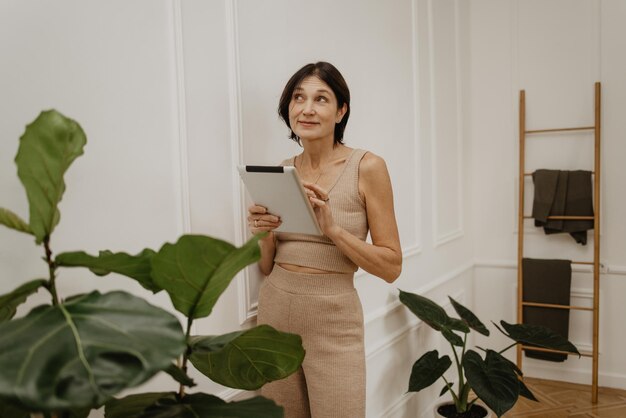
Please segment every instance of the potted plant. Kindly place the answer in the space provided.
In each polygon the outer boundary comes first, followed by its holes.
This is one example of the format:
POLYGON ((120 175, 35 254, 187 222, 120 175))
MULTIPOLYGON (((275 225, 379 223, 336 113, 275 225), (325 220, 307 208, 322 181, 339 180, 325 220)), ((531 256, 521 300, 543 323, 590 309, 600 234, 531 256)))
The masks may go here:
POLYGON ((86 418, 92 409, 104 406, 106 418, 143 418, 187 416, 281 418, 284 412, 273 401, 260 397, 229 403, 211 394, 186 392, 196 384, 186 373, 190 364, 213 381, 236 389, 255 390, 267 382, 284 378, 298 369, 304 357, 300 336, 281 332, 265 325, 217 336, 191 336, 192 324, 195 319, 206 317, 238 271, 260 258, 257 235, 240 248, 218 239, 200 235, 184 235, 175 243, 165 243, 159 250, 145 249, 135 256, 120 252, 102 251, 96 256, 81 251, 53 254, 50 238, 60 219, 58 205, 65 189, 63 174, 82 152, 87 140, 79 124, 56 111, 45 111, 26 128, 15 159, 19 177, 26 189, 30 210, 29 223, 8 209, 0 208, 0 225, 34 236, 36 243, 42 247, 49 277, 29 281, 7 294, 0 295, 0 418, 86 418), (139 297, 123 291, 99 292, 64 297, 58 293, 56 284, 62 277, 62 268, 84 267, 100 277, 113 272, 129 277, 151 292, 167 292, 175 309, 186 317, 185 330, 175 316, 139 297), (122 391, 139 385, 161 372, 169 374, 177 384, 177 390, 154 393, 139 393, 119 399, 113 397, 122 391), (17 307, 41 288, 50 292, 50 303, 39 306, 20 318, 15 318, 17 307))
POLYGON ((523 382, 521 369, 501 354, 518 344, 531 345, 580 355, 576 347, 565 338, 542 326, 523 324, 510 324, 500 320, 501 327, 494 323, 495 327, 514 342, 500 351, 476 347, 484 353, 484 357, 477 351, 467 348, 467 337, 471 329, 488 337, 491 333, 480 320, 468 309, 449 296, 450 301, 460 319, 450 317, 442 307, 428 298, 412 293, 400 290, 400 301, 421 320, 435 330, 440 332, 450 344, 456 368, 456 390, 454 381, 448 381, 444 374, 453 363, 448 355, 439 356, 438 350, 429 351, 419 358, 413 365, 409 381, 409 391, 417 392, 432 385, 441 378, 444 383, 440 396, 449 392, 453 401, 437 406, 436 411, 437 416, 449 418, 482 418, 488 416, 489 411, 475 403, 480 400, 499 417, 512 408, 520 396, 537 401, 532 393, 523 382), (473 400, 469 397, 473 391, 473 400))

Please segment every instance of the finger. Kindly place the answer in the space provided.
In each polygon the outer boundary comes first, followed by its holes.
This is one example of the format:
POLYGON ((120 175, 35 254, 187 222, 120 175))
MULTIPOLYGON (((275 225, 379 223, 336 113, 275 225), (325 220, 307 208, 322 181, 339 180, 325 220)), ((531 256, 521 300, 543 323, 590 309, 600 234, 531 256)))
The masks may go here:
POLYGON ((282 222, 279 218, 275 216, 271 216, 271 218, 270 219, 264 218, 250 219, 249 222, 251 226, 256 228, 264 226, 270 226, 275 227, 279 226, 282 222))
POLYGON ((253 205, 248 208, 249 213, 254 214, 263 214, 267 213, 267 208, 264 207, 259 205, 253 205))
POLYGON ((306 188, 312 190, 317 194, 326 196, 328 193, 325 189, 316 184, 310 183, 305 183, 307 184, 303 184, 306 188))
POLYGON ((307 193, 309 190, 311 191, 315 194, 317 198, 319 198, 324 201, 327 201, 329 196, 327 191, 321 187, 315 184, 310 184, 309 182, 307 189, 307 193))
POLYGON ((327 206, 327 203, 328 201, 323 200, 317 197, 310 197, 309 199, 312 204, 317 207, 322 207, 327 206))

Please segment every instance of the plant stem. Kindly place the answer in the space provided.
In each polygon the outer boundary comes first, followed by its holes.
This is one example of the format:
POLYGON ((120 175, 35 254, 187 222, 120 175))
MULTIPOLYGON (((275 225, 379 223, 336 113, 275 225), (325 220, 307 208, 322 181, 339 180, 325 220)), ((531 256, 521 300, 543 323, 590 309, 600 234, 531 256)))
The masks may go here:
MULTIPOLYGON (((180 368, 186 375, 187 371, 187 365, 189 356, 192 354, 191 347, 189 344, 189 340, 191 332, 191 328, 193 320, 191 317, 188 317, 187 327, 185 340, 187 343, 187 348, 183 356, 182 364, 180 368)), ((185 396, 185 387, 181 382, 179 389, 179 395, 181 398, 185 396)))
MULTIPOLYGON (((450 343, 453 354, 454 352, 455 362, 457 367, 457 371, 459 378, 459 390, 458 388, 459 398, 463 397, 462 396, 463 390, 465 384, 464 379, 461 362, 460 361, 454 345, 450 343)), ((466 403, 461 399, 458 400, 463 404, 466 403)), ((464 405, 461 405, 461 410, 463 406, 464 405)), ((464 347, 465 345, 465 339, 464 341, 464 347)), ((461 412, 463 411, 458 411, 461 412)))
POLYGON ((445 377, 445 376, 442 375, 442 378, 447 386, 449 386, 449 391, 451 394, 453 398, 454 404, 455 402, 455 407, 457 408, 457 412, 462 412, 460 411, 459 410, 459 399, 454 392, 451 385, 450 384, 445 377))
POLYGON ((462 364, 462 360, 463 360, 466 348, 467 337, 468 333, 464 334, 462 351, 461 356, 461 361, 459 361, 457 357, 457 363, 459 379, 459 395, 463 412, 465 409, 467 404, 469 388, 465 381, 462 364))
POLYGON ((46 257, 46 261, 48 265, 49 273, 49 281, 47 287, 52 296, 52 302, 55 306, 59 304, 55 281, 56 279, 55 270, 56 272, 56 266, 52 258, 52 252, 50 248, 50 238, 46 237, 43 242, 45 250, 46 257))
POLYGON ((517 345, 518 343, 517 341, 512 344, 503 349, 504 350, 499 351, 499 354, 501 354, 511 348, 517 345))

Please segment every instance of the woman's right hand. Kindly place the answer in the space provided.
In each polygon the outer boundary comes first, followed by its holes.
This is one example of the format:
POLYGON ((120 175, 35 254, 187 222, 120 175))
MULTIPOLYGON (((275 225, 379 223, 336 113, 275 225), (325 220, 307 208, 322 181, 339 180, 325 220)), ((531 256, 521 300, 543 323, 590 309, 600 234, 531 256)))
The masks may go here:
POLYGON ((266 207, 255 205, 251 205, 248 209, 249 214, 248 219, 248 227, 252 234, 258 234, 264 232, 269 232, 268 237, 272 235, 273 230, 279 227, 282 222, 279 217, 268 212, 266 207))

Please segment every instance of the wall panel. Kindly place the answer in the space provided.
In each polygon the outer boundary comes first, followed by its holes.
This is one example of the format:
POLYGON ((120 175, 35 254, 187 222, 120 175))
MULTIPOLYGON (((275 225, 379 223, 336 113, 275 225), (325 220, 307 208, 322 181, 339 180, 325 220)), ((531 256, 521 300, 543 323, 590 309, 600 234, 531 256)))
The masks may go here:
POLYGON ((431 102, 431 122, 433 199, 433 230, 435 247, 463 235, 462 186, 461 177, 462 169, 462 152, 461 99, 459 47, 458 2, 454 0, 436 1, 430 0, 428 4, 429 30, 429 46, 431 102))

